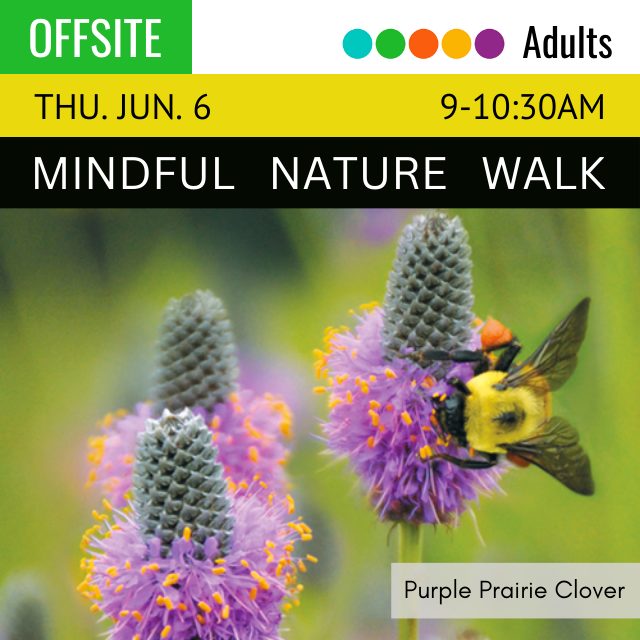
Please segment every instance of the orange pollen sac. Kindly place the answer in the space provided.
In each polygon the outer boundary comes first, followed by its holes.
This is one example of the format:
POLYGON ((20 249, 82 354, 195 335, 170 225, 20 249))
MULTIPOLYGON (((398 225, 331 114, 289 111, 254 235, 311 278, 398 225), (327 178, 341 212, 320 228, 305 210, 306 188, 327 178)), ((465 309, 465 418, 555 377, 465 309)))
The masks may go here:
POLYGON ((497 348, 510 342, 513 338, 512 332, 504 327, 501 323, 494 319, 489 319, 481 332, 481 344, 484 349, 497 348))
POLYGON ((506 456, 509 461, 515 465, 519 467, 524 468, 530 466, 530 462, 522 458, 511 452, 507 452, 506 456))

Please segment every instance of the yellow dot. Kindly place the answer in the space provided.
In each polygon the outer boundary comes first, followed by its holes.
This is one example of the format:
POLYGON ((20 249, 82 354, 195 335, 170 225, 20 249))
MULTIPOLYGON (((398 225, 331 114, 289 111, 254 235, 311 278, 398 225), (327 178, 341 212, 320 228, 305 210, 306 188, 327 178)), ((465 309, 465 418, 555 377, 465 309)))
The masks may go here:
POLYGON ((454 59, 459 59, 464 57, 471 51, 471 38, 466 32, 460 29, 454 29, 447 32, 442 39, 442 49, 447 56, 454 59))

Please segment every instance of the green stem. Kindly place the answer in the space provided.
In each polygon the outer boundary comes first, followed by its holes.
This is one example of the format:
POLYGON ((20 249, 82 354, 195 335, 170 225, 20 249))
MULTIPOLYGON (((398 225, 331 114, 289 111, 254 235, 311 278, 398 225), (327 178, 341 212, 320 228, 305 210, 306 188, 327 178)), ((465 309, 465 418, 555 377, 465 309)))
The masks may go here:
MULTIPOLYGON (((399 525, 399 563, 421 563, 421 558, 422 540, 424 527, 403 521, 399 525)), ((418 640, 418 619, 399 619, 399 640, 418 640)))

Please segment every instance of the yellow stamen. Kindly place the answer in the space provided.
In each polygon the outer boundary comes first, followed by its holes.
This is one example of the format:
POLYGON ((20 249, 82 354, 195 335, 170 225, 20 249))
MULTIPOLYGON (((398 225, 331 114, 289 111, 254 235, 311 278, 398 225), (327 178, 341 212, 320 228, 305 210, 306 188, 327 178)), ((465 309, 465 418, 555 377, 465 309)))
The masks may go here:
POLYGON ((168 574, 164 582, 163 581, 163 586, 167 587, 176 584, 179 580, 179 574, 175 573, 172 573, 168 574))
POLYGON ((171 625, 166 625, 168 626, 165 626, 161 633, 161 638, 166 638, 169 634, 171 630, 171 625))
POLYGON ((200 601, 198 604, 198 608, 207 613, 210 613, 212 609, 211 608, 207 603, 200 601))
POLYGON ((420 455, 422 459, 427 459, 425 458, 432 456, 432 451, 431 449, 427 444, 420 449, 420 455))
POLYGON ((223 608, 223 610, 221 614, 222 619, 227 619, 229 616, 230 612, 230 608, 228 604, 223 608))
POLYGON ((221 575, 225 573, 226 573, 226 569, 223 567, 217 567, 213 569, 212 568, 212 573, 216 575, 221 575))
POLYGON ((326 393, 327 389, 324 387, 318 386, 313 389, 314 393, 319 394, 326 393))
POLYGON ((404 411, 401 415, 402 420, 404 421, 406 425, 410 425, 412 424, 412 420, 410 416, 407 411, 404 411))
POLYGON ((192 531, 190 527, 185 527, 183 531, 183 538, 187 541, 189 541, 191 537, 192 531))
POLYGON ((318 562, 318 559, 314 556, 307 554, 306 558, 311 562, 316 563, 318 562))
POLYGON ((384 373, 386 377, 391 379, 395 379, 398 377, 397 376, 394 371, 389 368, 386 368, 384 373))
POLYGON ((213 593, 212 596, 214 600, 218 605, 222 605, 223 603, 223 599, 220 593, 216 591, 216 592, 213 593))
POLYGON ((142 616, 138 611, 134 611, 133 610, 132 615, 138 622, 142 622, 143 617, 142 616))

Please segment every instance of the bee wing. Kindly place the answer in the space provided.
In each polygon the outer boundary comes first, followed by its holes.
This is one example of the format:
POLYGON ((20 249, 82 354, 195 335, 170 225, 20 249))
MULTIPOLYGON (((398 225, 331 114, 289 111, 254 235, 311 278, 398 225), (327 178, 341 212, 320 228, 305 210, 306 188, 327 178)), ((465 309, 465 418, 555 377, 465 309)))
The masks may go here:
POLYGON ((579 434, 565 419, 557 417, 553 417, 545 423, 537 434, 528 440, 503 446, 519 457, 538 466, 573 491, 583 495, 593 495, 595 488, 588 456, 579 444, 579 434))
POLYGON ((506 387, 527 386, 541 393, 557 390, 567 381, 577 366, 577 354, 584 339, 586 332, 590 299, 585 298, 562 320, 541 345, 529 358, 509 372, 502 385, 506 387))

